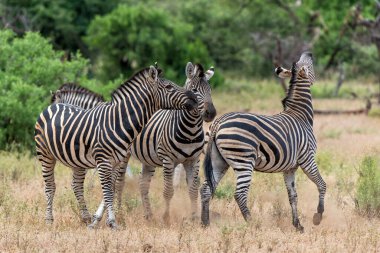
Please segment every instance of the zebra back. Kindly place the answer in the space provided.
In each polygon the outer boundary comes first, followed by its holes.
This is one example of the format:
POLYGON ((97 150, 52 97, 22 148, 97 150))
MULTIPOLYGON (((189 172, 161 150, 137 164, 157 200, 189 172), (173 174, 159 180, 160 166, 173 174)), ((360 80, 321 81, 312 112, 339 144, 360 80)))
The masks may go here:
POLYGON ((63 103, 68 104, 79 107, 83 109, 88 109, 93 107, 100 103, 105 101, 102 95, 96 93, 78 85, 73 83, 65 83, 56 91, 52 93, 51 103, 54 104, 59 103, 63 103))

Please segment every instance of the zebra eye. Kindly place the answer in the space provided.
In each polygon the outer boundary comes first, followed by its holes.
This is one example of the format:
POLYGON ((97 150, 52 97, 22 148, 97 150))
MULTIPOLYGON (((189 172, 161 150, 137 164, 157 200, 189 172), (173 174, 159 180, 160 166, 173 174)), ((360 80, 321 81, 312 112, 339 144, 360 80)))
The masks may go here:
POLYGON ((170 91, 171 90, 173 89, 173 85, 169 84, 168 83, 165 87, 166 89, 170 91))
POLYGON ((197 92, 199 91, 195 88, 193 88, 192 90, 193 92, 197 92))

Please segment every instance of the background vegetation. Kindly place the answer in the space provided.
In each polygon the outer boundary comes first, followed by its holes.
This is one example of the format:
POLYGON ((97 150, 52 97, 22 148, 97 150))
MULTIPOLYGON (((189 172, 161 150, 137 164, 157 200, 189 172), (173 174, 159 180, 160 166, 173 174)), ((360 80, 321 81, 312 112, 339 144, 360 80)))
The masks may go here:
MULTIPOLYGON (((380 9, 374 0, 343 1, 280 0, 237 0, 155 1, 117 0, 104 1, 98 0, 30 0, 5 0, 0 2, 0 50, 0 82, 1 92, 0 149, 10 149, 16 147, 33 147, 33 124, 40 111, 49 104, 49 90, 55 90, 64 82, 77 82, 109 97, 110 91, 134 72, 157 61, 164 70, 166 77, 180 83, 184 81, 184 67, 187 61, 199 62, 207 66, 214 65, 217 71, 212 83, 215 87, 235 88, 236 78, 254 79, 271 78, 273 65, 289 65, 303 50, 312 50, 315 56, 317 72, 320 77, 335 81, 338 72, 347 79, 377 80, 379 71, 378 57, 380 53, 374 33, 375 26, 364 26, 365 22, 374 22, 380 9)), ((337 94, 330 90, 327 95, 337 94)))

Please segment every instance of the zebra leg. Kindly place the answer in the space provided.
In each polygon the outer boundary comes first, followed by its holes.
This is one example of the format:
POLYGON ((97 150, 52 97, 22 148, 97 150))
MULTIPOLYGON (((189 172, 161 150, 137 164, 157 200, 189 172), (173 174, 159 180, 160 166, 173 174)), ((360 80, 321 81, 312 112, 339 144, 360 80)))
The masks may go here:
POLYGON ((142 166, 142 170, 140 179, 139 184, 142 201, 142 202, 144 209, 144 215, 145 219, 150 220, 152 219, 152 214, 150 202, 149 197, 149 191, 151 179, 154 174, 155 170, 155 168, 144 164, 142 166))
POLYGON ((118 210, 122 209, 121 208, 122 198, 123 189, 125 184, 125 175, 127 171, 128 175, 131 173, 130 169, 128 165, 128 164, 131 154, 129 151, 123 162, 118 168, 116 175, 117 176, 115 186, 115 190, 117 194, 118 210))
POLYGON ((200 160, 198 159, 194 162, 184 164, 184 166, 186 173, 186 179, 188 187, 188 190, 191 202, 191 214, 193 219, 196 219, 197 211, 198 192, 199 182, 198 177, 200 160))
POLYGON ((118 204, 117 207, 119 211, 121 209, 122 197, 123 190, 125 183, 125 175, 128 168, 127 166, 123 166, 118 169, 117 177, 115 185, 115 188, 116 196, 118 204))
POLYGON ((236 188, 234 196, 235 200, 237 203, 244 218, 247 222, 251 220, 251 215, 247 205, 247 202, 248 194, 251 182, 253 169, 253 166, 249 166, 248 168, 244 166, 240 167, 241 166, 235 166, 233 167, 237 179, 236 184, 236 188))
MULTIPOLYGON (((215 143, 212 143, 212 147, 210 152, 211 160, 211 165, 213 169, 213 173, 215 181, 215 188, 216 190, 218 184, 225 174, 226 173, 229 166, 224 159, 220 154, 215 145, 215 143)), ((202 223, 204 226, 208 226, 210 222, 209 215, 209 206, 212 195, 210 186, 209 186, 207 181, 205 181, 202 186, 200 190, 201 198, 202 209, 201 210, 201 219, 202 223)))
MULTIPOLYGON (((107 225, 113 229, 116 229, 117 227, 114 210, 113 209, 114 186, 113 177, 115 173, 111 164, 107 161, 102 160, 97 162, 98 171, 102 188, 104 205, 107 209, 108 213, 107 222, 106 220, 107 225)), ((103 201, 98 210, 94 216, 94 219, 92 223, 88 228, 94 228, 101 219, 104 208, 102 208, 103 201)), ((114 169, 117 170, 117 168, 114 169)))
POLYGON ((174 194, 173 183, 173 178, 174 164, 170 163, 165 163, 164 166, 163 175, 164 173, 164 190, 163 194, 166 204, 166 206, 163 217, 165 223, 168 224, 170 223, 170 203, 172 198, 174 194))
POLYGON ((313 219, 313 224, 315 225, 319 225, 322 219, 322 215, 324 211, 324 199, 326 191, 326 184, 320 174, 316 163, 313 157, 310 161, 306 161, 304 164, 300 164, 300 166, 311 181, 313 181, 316 185, 318 189, 319 193, 319 201, 317 209, 317 213, 314 214, 313 219))
MULTIPOLYGON (((95 228, 96 226, 101 220, 103 216, 105 209, 105 203, 104 199, 103 199, 96 212, 93 216, 92 219, 92 223, 87 227, 91 228, 95 228)), ((121 166, 116 168, 111 172, 111 187, 114 192, 115 192, 115 188, 116 180, 119 179, 120 172, 123 171, 124 167, 121 166)), ((124 171, 125 173, 125 170, 124 171)))
POLYGON ((295 175, 296 169, 294 169, 289 171, 285 171, 283 174, 288 194, 289 200, 292 210, 292 215, 293 225, 296 229, 302 233, 304 230, 303 226, 300 223, 297 210, 297 195, 295 183, 295 175))
POLYGON ((81 213, 82 221, 86 223, 87 224, 91 222, 91 216, 87 209, 84 197, 84 182, 86 173, 86 169, 73 169, 72 182, 71 186, 74 192, 76 198, 78 202, 81 213))
POLYGON ((39 158, 42 164, 42 174, 44 179, 45 187, 45 194, 47 203, 45 219, 46 223, 50 224, 53 223, 54 218, 53 217, 53 203, 56 187, 54 175, 54 169, 56 161, 55 159, 47 159, 45 156, 43 159, 39 158))

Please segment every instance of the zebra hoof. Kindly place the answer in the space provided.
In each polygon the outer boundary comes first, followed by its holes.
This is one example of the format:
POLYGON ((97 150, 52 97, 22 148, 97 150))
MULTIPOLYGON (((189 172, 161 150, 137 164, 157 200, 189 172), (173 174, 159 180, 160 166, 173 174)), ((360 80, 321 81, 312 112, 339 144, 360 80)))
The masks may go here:
POLYGON ((301 225, 299 225, 296 229, 298 232, 303 233, 304 233, 304 227, 301 225))
POLYGON ((151 214, 148 214, 144 215, 145 220, 148 221, 152 221, 153 219, 153 215, 151 214))
POLYGON ((107 224, 112 230, 117 230, 118 228, 118 227, 115 220, 110 220, 112 221, 108 221, 107 224))
POLYGON ((86 227, 90 230, 95 230, 97 228, 97 224, 92 223, 90 224, 86 227))
POLYGON ((85 224, 89 224, 93 221, 92 220, 91 216, 84 216, 86 217, 82 217, 82 222, 84 222, 85 224))
POLYGON ((207 227, 210 225, 210 220, 207 216, 207 218, 205 217, 201 217, 201 223, 202 227, 206 228, 207 227))
POLYGON ((313 224, 315 225, 319 225, 321 223, 322 217, 322 213, 315 213, 313 217, 313 224))

